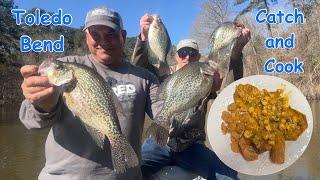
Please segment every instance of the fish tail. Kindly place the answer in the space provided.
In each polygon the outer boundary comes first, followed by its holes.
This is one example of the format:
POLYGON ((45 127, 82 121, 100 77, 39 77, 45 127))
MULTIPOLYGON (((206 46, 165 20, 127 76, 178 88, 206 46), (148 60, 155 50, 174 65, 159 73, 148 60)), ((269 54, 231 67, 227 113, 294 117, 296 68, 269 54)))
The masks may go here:
POLYGON ((146 132, 147 137, 150 137, 154 139, 157 143, 158 144, 162 146, 166 145, 169 135, 169 130, 162 126, 157 123, 153 122, 149 127, 146 132))
POLYGON ((114 169, 118 174, 120 173, 124 173, 128 168, 132 168, 133 167, 138 166, 139 160, 138 162, 138 158, 134 150, 130 144, 124 136, 120 134, 121 135, 117 136, 114 140, 110 141, 111 147, 112 160, 114 169))

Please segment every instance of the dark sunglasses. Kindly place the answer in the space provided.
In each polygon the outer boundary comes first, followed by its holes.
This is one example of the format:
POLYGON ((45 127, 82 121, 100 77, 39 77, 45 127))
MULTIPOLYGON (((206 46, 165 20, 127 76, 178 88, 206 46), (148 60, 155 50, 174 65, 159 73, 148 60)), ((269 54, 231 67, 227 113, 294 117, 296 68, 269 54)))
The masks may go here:
POLYGON ((195 57, 197 56, 199 52, 196 50, 192 48, 188 47, 183 47, 185 48, 182 48, 177 51, 178 55, 180 58, 184 58, 189 55, 189 57, 195 57))

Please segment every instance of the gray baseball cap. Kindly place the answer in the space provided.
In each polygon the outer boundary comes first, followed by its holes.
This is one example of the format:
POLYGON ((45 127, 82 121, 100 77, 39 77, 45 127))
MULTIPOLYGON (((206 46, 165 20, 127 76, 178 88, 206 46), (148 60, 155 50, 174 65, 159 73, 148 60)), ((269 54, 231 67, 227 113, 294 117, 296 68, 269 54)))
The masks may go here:
POLYGON ((180 41, 179 42, 177 45, 177 51, 182 48, 185 47, 189 47, 194 49, 198 51, 199 51, 198 43, 193 39, 184 39, 180 41))
POLYGON ((93 25, 104 25, 109 27, 115 30, 123 29, 123 24, 122 19, 119 13, 111 9, 104 7, 100 7, 91 10, 87 13, 85 23, 85 27, 82 29, 84 30, 93 25))

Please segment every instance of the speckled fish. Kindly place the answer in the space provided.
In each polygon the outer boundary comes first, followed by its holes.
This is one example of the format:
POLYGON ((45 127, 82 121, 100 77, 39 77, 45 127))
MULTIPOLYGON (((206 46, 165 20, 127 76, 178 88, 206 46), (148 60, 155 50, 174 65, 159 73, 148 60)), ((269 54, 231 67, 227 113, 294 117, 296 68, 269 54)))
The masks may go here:
POLYGON ((162 72, 162 70, 167 69, 168 65, 167 61, 166 60, 167 55, 170 50, 171 46, 171 41, 168 33, 166 28, 163 23, 159 15, 152 15, 153 19, 148 32, 147 48, 148 54, 148 59, 150 63, 151 64, 156 67, 158 71, 158 75, 161 76, 167 73, 169 72, 162 72))
POLYGON ((210 50, 210 54, 219 52, 220 51, 224 48, 225 48, 234 43, 236 40, 241 34, 242 28, 244 27, 232 22, 226 22, 224 23, 223 23, 217 27, 211 36, 210 41, 210 45, 211 49, 210 50))
POLYGON ((39 66, 39 73, 44 73, 48 75, 49 82, 57 86, 63 87, 63 98, 68 108, 79 118, 98 145, 102 148, 106 136, 108 138, 110 143, 113 166, 116 173, 123 173, 129 168, 134 167, 138 165, 138 159, 135 152, 121 131, 118 118, 122 108, 115 95, 112 89, 99 74, 86 66, 74 63, 68 63, 55 60, 54 61, 46 60, 39 66))
POLYGON ((173 115, 182 113, 194 107, 198 104, 200 100, 204 98, 210 93, 213 83, 213 79, 212 75, 214 74, 216 66, 215 62, 209 61, 211 62, 192 62, 186 65, 164 80, 164 81, 160 86, 158 91, 158 95, 160 99, 164 101, 164 105, 159 114, 155 117, 155 121, 147 132, 151 136, 161 145, 165 145, 168 135, 168 131, 170 127, 171 123, 171 119, 173 115))
POLYGON ((245 26, 232 22, 225 22, 218 26, 215 30, 211 36, 210 41, 210 52, 208 58, 209 59, 217 60, 216 62, 218 65, 220 75, 223 77, 224 81, 225 81, 229 78, 227 77, 229 70, 230 58, 232 50, 233 47, 238 38, 241 34, 242 30, 245 26))

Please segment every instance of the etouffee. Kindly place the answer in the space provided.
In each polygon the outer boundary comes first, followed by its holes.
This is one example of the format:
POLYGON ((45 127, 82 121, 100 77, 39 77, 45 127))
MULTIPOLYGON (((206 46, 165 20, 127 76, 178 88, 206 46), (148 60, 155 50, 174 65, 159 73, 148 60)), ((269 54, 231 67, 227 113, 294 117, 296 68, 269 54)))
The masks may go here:
POLYGON ((221 127, 223 134, 230 134, 232 152, 241 153, 244 159, 248 161, 252 161, 258 159, 258 155, 266 151, 270 151, 270 158, 273 163, 280 164, 284 163, 285 157, 285 141, 295 141, 304 131, 308 126, 306 116, 300 112, 290 107, 288 101, 289 97, 285 94, 283 89, 278 89, 273 92, 268 92, 266 89, 260 90, 256 87, 249 84, 238 84, 233 96, 234 102, 227 106, 227 110, 222 112, 222 117, 223 121, 221 127))

